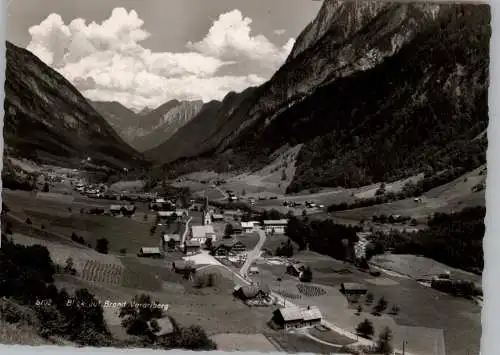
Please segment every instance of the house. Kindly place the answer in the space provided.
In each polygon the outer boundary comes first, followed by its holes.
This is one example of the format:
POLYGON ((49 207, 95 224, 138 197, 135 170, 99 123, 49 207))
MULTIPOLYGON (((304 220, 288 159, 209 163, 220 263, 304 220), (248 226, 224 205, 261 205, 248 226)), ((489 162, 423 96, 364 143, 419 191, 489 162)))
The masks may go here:
POLYGON ((263 225, 264 225, 264 229, 266 233, 284 234, 285 233, 285 229, 288 223, 288 219, 281 219, 279 220, 264 220, 263 225))
POLYGON ((245 245, 240 241, 236 241, 236 242, 232 244, 231 248, 232 252, 238 254, 238 253, 242 253, 246 251, 247 251, 247 249, 245 245))
POLYGON ((158 211, 157 215, 160 220, 166 220, 170 218, 175 218, 175 211, 158 211))
POLYGON ((295 307, 289 307, 281 308, 277 310, 273 313, 273 319, 274 323, 283 329, 287 330, 297 328, 309 327, 321 324, 322 317, 321 313, 318 307, 314 306, 309 306, 305 308, 295 307))
POLYGON ((122 206, 120 205, 111 205, 109 209, 112 214, 115 215, 121 214, 122 210, 122 206))
POLYGON ((300 263, 293 263, 288 265, 286 270, 288 274, 289 274, 295 277, 300 277, 303 272, 306 268, 306 267, 304 264, 300 263))
POLYGON ((157 319, 154 319, 150 321, 147 322, 148 326, 152 329, 152 325, 151 322, 155 322, 158 327, 158 330, 154 333, 157 337, 161 337, 165 336, 170 335, 174 332, 174 326, 172 322, 168 316, 157 319))
POLYGON ((176 208, 175 213, 181 220, 185 217, 187 217, 189 216, 189 212, 188 209, 177 209, 176 208))
POLYGON ((177 234, 164 234, 163 239, 163 245, 169 245, 169 243, 173 244, 173 248, 180 246, 181 239, 181 235, 177 234))
POLYGON ((241 226, 243 231, 243 233, 250 233, 254 231, 254 223, 252 222, 241 222, 241 226))
POLYGON ((193 263, 184 261, 177 261, 172 263, 172 268, 176 273, 185 274, 192 274, 196 272, 196 268, 193 263))
POLYGON ((126 216, 130 216, 134 214, 136 210, 136 206, 134 205, 124 205, 121 210, 122 214, 126 216))
POLYGON ((140 257, 150 257, 157 258, 162 256, 162 254, 160 248, 156 247, 141 247, 138 254, 136 254, 140 257))
POLYGON ((189 240, 184 243, 184 250, 183 250, 186 255, 191 255, 196 254, 200 251, 201 247, 201 244, 198 242, 194 240, 189 240))
POLYGON ((242 286, 235 286, 233 294, 234 295, 242 300, 246 300, 260 298, 264 299, 269 298, 270 294, 270 288, 266 285, 259 286, 255 285, 246 285, 242 286))
POLYGON ((213 247, 211 251, 211 255, 218 257, 221 257, 234 256, 235 253, 232 250, 232 244, 223 242, 213 247))
POLYGON ((239 222, 230 222, 230 223, 232 227, 232 233, 236 235, 241 234, 243 233, 242 224, 239 222))
POLYGON ((212 214, 211 218, 213 222, 223 222, 224 220, 224 216, 221 214, 212 214))
POLYGON ((216 235, 214 230, 213 225, 204 225, 200 226, 192 226, 191 229, 191 240, 199 242, 200 245, 205 243, 208 238, 212 238, 212 242, 216 241, 216 235))
POLYGON ((364 285, 357 283, 342 283, 341 286, 341 292, 345 295, 355 295, 353 294, 360 295, 365 294, 367 293, 367 289, 364 285))
POLYGON ((250 274, 259 274, 260 272, 258 268, 259 267, 253 266, 251 268, 250 266, 249 273, 250 274))

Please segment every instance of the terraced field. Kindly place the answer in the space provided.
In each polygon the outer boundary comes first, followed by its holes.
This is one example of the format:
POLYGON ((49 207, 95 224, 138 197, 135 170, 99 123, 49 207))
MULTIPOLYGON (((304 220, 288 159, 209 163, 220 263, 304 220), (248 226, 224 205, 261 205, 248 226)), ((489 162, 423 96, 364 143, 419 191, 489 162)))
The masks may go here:
POLYGON ((101 262, 93 260, 87 260, 84 266, 82 271, 81 278, 86 281, 100 283, 108 285, 114 285, 116 286, 121 285, 124 272, 124 268, 118 265, 101 263, 101 262))
POLYGON ((297 288, 301 294, 302 294, 308 297, 314 297, 321 296, 326 294, 326 292, 323 288, 316 286, 309 285, 301 283, 299 283, 298 285, 297 283, 297 288))

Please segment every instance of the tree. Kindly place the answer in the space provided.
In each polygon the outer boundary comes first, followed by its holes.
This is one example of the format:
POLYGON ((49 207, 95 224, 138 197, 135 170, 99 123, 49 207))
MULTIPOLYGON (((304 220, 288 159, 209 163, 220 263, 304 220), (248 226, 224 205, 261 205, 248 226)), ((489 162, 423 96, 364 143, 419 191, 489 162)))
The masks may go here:
POLYGON ((389 327, 385 327, 381 333, 380 333, 376 344, 376 348, 377 352, 381 354, 388 355, 393 353, 393 350, 391 342, 392 338, 392 332, 390 328, 389 327))
POLYGON ((31 225, 32 223, 31 219, 28 217, 27 217, 25 221, 26 224, 31 225))
POLYGON ((300 281, 305 282, 311 282, 312 280, 312 271, 309 266, 306 266, 302 272, 301 276, 300 277, 300 281))
POLYGON ((282 171, 281 179, 282 181, 286 181, 287 180, 287 176, 286 171, 284 168, 282 171))
POLYGON ((49 192, 49 185, 46 181, 43 186, 42 192, 49 192))
POLYGON ((396 315, 398 314, 400 310, 398 306, 394 305, 391 308, 390 312, 392 315, 396 315))
POLYGON ((373 302, 374 298, 373 294, 371 293, 367 293, 366 296, 365 303, 367 304, 371 304, 373 302))
POLYGON ((103 254, 108 254, 108 249, 109 241, 105 238, 101 238, 96 241, 96 251, 103 254))
POLYGON ((162 318, 164 314, 162 308, 157 306, 158 302, 153 302, 150 296, 145 294, 141 294, 134 297, 131 302, 128 303, 120 309, 119 317, 122 318, 122 325, 126 330, 128 334, 140 336, 145 336, 150 338, 154 338, 154 332, 157 325, 149 323, 151 321, 155 319, 162 318), (135 305, 141 305, 138 307, 135 305))
POLYGON ((203 329, 200 326, 194 325, 186 328, 182 328, 179 333, 176 342, 175 347, 190 350, 216 350, 216 344, 211 340, 203 329))
POLYGON ((374 306, 373 311, 372 313, 375 315, 379 315, 387 308, 388 304, 384 297, 381 297, 378 301, 376 305, 374 306))
POLYGON ((224 235, 227 238, 231 237, 233 233, 233 226, 229 223, 228 223, 225 228, 224 235))
POLYGON ((66 261, 64 269, 65 272, 74 275, 76 274, 76 270, 74 267, 74 263, 72 258, 70 256, 66 261))
POLYGON ((356 333, 361 336, 365 338, 370 339, 374 334, 374 329, 373 325, 371 321, 367 319, 364 319, 356 328, 356 333))
POLYGON ((121 248, 119 251, 120 254, 125 255, 127 253, 127 249, 125 248, 121 248))
POLYGON ((171 238, 167 241, 167 245, 168 249, 172 250, 175 249, 175 240, 172 238, 171 238))
POLYGON ((205 242, 205 247, 207 250, 211 250, 212 248, 212 238, 207 238, 205 242))

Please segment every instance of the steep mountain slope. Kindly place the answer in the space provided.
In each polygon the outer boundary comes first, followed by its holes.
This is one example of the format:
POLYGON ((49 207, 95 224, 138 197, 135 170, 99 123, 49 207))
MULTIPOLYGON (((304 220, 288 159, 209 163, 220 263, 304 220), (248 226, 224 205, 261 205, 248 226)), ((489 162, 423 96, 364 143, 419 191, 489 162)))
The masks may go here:
POLYGON ((103 165, 114 168, 131 168, 141 164, 142 156, 124 143, 107 123, 92 107, 88 102, 70 83, 28 51, 6 42, 6 63, 4 137, 8 154, 61 165, 78 165, 82 159, 90 157, 94 165, 103 165))
POLYGON ((231 170, 238 168, 258 167, 268 162, 268 155, 283 145, 305 143, 298 157, 296 175, 288 191, 295 191, 314 186, 355 186, 404 177, 419 171, 434 172, 456 166, 473 169, 485 160, 486 137, 474 140, 488 126, 487 97, 490 26, 490 13, 488 5, 443 5, 377 2, 350 2, 326 1, 317 17, 299 37, 287 61, 269 81, 255 90, 231 113, 217 111, 214 122, 225 118, 216 131, 199 139, 196 144, 203 156, 196 159, 182 159, 168 166, 169 171, 185 172, 201 167, 231 170))
MULTIPOLYGON (((182 101, 172 100, 150 112, 143 117, 139 117, 137 129, 135 133, 136 137, 133 141, 133 146, 140 151, 145 151, 151 149, 167 140, 199 113, 203 105, 203 101, 182 101)), ((133 135, 133 132, 128 133, 133 135)))
POLYGON ((171 100, 164 104, 153 110, 144 110, 140 113, 136 113, 117 102, 91 102, 95 109, 102 114, 115 130, 126 142, 139 151, 145 151, 153 148, 169 139, 174 134, 201 110, 203 103, 202 101, 185 101, 171 100))
POLYGON ((135 123, 138 118, 138 114, 129 109, 118 102, 94 101, 90 101, 90 103, 107 121, 120 136, 127 141, 127 136, 122 134, 123 127, 128 127, 135 124, 135 123))

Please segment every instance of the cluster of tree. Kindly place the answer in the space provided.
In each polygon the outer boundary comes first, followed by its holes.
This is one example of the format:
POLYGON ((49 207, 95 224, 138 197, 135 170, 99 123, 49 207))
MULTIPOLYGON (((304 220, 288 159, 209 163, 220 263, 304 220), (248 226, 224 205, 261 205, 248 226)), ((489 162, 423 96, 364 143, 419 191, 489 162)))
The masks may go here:
POLYGON ((262 223, 265 220, 276 220, 285 218, 288 217, 284 214, 275 209, 271 209, 269 210, 265 210, 261 212, 257 220, 262 223))
MULTIPOLYGON (((39 334, 44 337, 55 335, 64 337, 71 341, 84 345, 108 345, 111 337, 104 321, 102 308, 94 296, 85 289, 77 290, 72 297, 63 289, 59 291, 53 284, 53 278, 56 268, 50 257, 48 250, 44 247, 37 245, 27 247, 14 244, 3 237, 0 253, 0 296, 15 300, 34 310, 39 321, 39 334), (40 300, 46 300, 41 305, 40 300)), ((68 272, 72 269, 71 263, 67 263, 68 272)))
POLYGON ((431 281, 431 287, 440 291, 445 292, 451 294, 455 296, 459 296, 468 298, 480 295, 483 293, 473 282, 464 280, 454 280, 440 279, 436 279, 431 281))
POLYGON ((126 330, 128 334, 136 336, 140 338, 149 345, 157 345, 164 349, 179 349, 198 350, 216 350, 216 344, 212 341, 200 326, 181 327, 172 317, 168 317, 173 329, 170 333, 160 336, 156 334, 161 330, 156 320, 166 317, 164 309, 158 305, 158 302, 152 300, 149 295, 142 294, 135 296, 133 300, 120 309, 120 318, 122 318, 122 325, 126 330), (135 306, 140 304, 140 307, 135 306))
POLYGON ((74 231, 71 235, 71 240, 77 243, 82 245, 86 245, 86 242, 83 236, 78 236, 74 231))
POLYGON ((384 214, 380 214, 382 215, 375 215, 372 217, 372 221, 378 223, 383 223, 381 224, 388 223, 392 224, 397 223, 404 223, 409 222, 413 225, 417 225, 417 221, 408 216, 398 216, 390 215, 388 216, 384 214))
MULTIPOLYGON (((393 337, 390 328, 386 327, 381 331, 373 349, 377 354, 386 354, 388 355, 393 353, 393 349, 391 341, 393 337)), ((356 328, 356 333, 364 338, 371 339, 375 333, 375 330, 373 324, 369 319, 364 319, 356 328)))
POLYGON ((426 174, 423 179, 421 179, 416 182, 411 181, 407 182, 399 192, 386 191, 385 189, 378 189, 375 197, 362 199, 357 200, 351 203, 344 202, 335 204, 328 206, 328 212, 332 212, 359 208, 392 202, 408 198, 417 197, 434 188, 450 182, 458 178, 466 172, 466 168, 461 167, 451 168, 429 176, 426 174))
POLYGON ((108 254, 109 241, 105 238, 101 238, 96 240, 96 246, 95 250, 100 253, 103 254, 108 254))
POLYGON ((286 242, 288 243, 284 243, 276 248, 275 255, 277 256, 284 257, 288 257, 288 258, 292 257, 294 253, 294 249, 290 239, 286 242))
POLYGON ((438 213, 431 217, 427 223, 429 228, 413 233, 406 233, 393 230, 389 234, 376 233, 374 239, 378 241, 378 252, 389 249, 398 254, 405 254, 422 255, 451 266, 478 273, 482 272, 484 266, 483 251, 483 240, 485 229, 484 219, 486 212, 485 207, 480 206, 466 208, 461 211, 452 214, 438 213))
POLYGON ((298 244, 300 250, 309 249, 335 258, 339 260, 345 260, 352 257, 354 243, 358 241, 356 233, 362 230, 357 226, 348 226, 336 224, 331 220, 313 220, 311 221, 293 216, 289 216, 288 224, 285 230, 286 235, 293 241, 298 244))

